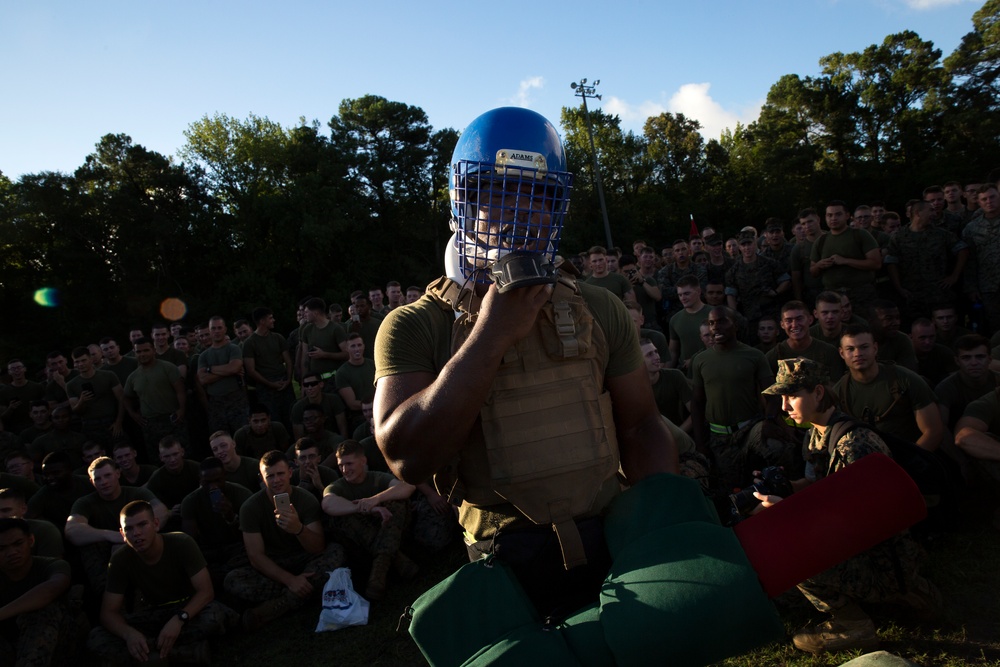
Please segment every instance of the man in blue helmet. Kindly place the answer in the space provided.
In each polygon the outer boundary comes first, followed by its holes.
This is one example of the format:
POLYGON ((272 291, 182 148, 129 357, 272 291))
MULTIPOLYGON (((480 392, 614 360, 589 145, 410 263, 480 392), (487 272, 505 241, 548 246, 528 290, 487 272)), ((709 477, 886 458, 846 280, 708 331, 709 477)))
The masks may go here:
POLYGON ((433 477, 439 492, 457 506, 471 559, 490 553, 510 565, 536 607, 544 614, 560 614, 595 600, 610 563, 600 524, 602 512, 620 491, 619 467, 630 485, 654 473, 677 472, 676 445, 658 414, 632 323, 621 301, 605 290, 577 282, 552 269, 573 183, 556 129, 539 114, 522 108, 499 108, 481 115, 462 133, 453 155, 450 188, 453 235, 445 255, 446 275, 430 285, 421 300, 389 312, 376 340, 376 394, 374 411, 377 440, 393 472, 402 480, 417 485, 433 477))

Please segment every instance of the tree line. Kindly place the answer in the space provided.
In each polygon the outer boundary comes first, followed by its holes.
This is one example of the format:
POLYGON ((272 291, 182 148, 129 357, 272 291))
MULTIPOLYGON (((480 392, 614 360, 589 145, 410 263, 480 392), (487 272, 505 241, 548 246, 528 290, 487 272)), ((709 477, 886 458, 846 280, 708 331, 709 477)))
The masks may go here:
MULTIPOLYGON (((279 328, 290 329, 293 304, 306 294, 344 303, 350 291, 395 280, 424 284, 439 274, 448 230, 447 166, 459 131, 433 128, 421 108, 369 95, 343 101, 325 127, 303 118, 291 129, 262 117, 205 116, 190 125, 176 160, 149 150, 125 134, 106 134, 74 173, 39 172, 12 181, 0 174, 0 297, 4 314, 0 342, 3 357, 41 358, 49 349, 122 334, 135 323, 148 327, 166 297, 182 299, 192 324, 216 313, 231 317, 265 303, 279 313, 279 328), (39 300, 56 305, 44 308, 35 301, 41 287, 55 290, 39 300)), ((989 0, 972 16, 972 29, 948 57, 914 32, 895 33, 857 53, 834 53, 821 59, 819 76, 784 75, 771 88, 758 119, 705 141, 698 120, 667 112, 648 118, 641 133, 622 130, 620 119, 597 109, 590 111, 614 241, 625 248, 635 237, 662 244, 687 234, 689 217, 729 232, 772 216, 790 220, 800 208, 838 197, 854 204, 878 199, 898 208, 927 185, 949 181, 980 182, 1000 159, 1000 0, 989 0)), ((564 107, 559 119, 576 183, 562 248, 576 252, 604 239, 585 118, 580 107, 564 107)))

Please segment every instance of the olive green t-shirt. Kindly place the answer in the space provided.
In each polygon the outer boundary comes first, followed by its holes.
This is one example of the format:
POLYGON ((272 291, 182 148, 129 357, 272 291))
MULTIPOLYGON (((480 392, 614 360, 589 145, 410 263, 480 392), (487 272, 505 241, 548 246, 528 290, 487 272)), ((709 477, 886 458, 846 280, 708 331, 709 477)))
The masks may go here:
POLYGON ((175 385, 181 378, 177 365, 157 359, 152 366, 148 368, 140 367, 128 376, 124 388, 124 395, 129 398, 139 397, 140 413, 145 418, 162 417, 174 413, 179 407, 175 385))
POLYGON ((371 402, 374 397, 375 362, 369 358, 364 358, 362 364, 356 365, 346 362, 337 369, 335 380, 337 389, 351 388, 354 392, 355 398, 362 402, 371 402))
MULTIPOLYGON (((331 427, 335 427, 334 420, 337 415, 342 414, 346 411, 346 407, 341 397, 337 394, 324 392, 320 404, 326 418, 326 424, 331 427)), ((290 416, 293 425, 301 425, 303 422, 303 411, 310 403, 308 399, 304 397, 295 403, 292 407, 290 416)), ((332 379, 327 382, 333 382, 332 379)))
POLYGON ((138 361, 133 357, 122 356, 117 364, 111 365, 106 362, 100 367, 100 370, 114 373, 118 378, 120 383, 124 386, 128 378, 128 376, 138 368, 138 361))
POLYGON ((97 370, 91 378, 75 377, 67 383, 67 394, 69 398, 78 398, 84 390, 83 385, 89 383, 92 387, 93 398, 86 405, 86 411, 79 414, 84 421, 117 417, 119 406, 118 400, 114 393, 114 388, 121 385, 118 378, 113 372, 97 370))
POLYGON ((242 352, 244 360, 253 359, 254 363, 254 370, 261 375, 270 380, 288 377, 283 355, 286 350, 287 344, 283 335, 271 331, 267 335, 261 336, 256 331, 243 343, 242 352))
MULTIPOLYGON (((199 487, 184 498, 181 504, 181 513, 182 519, 195 522, 198 528, 200 543, 207 548, 215 548, 242 542, 242 534, 238 525, 229 525, 220 513, 214 510, 209 492, 203 487, 199 487)), ((253 493, 242 486, 227 481, 222 488, 222 492, 232 505, 234 512, 238 515, 242 506, 253 493)))
MULTIPOLYGON (((376 344, 376 384, 380 378, 400 374, 422 372, 437 376, 451 356, 452 328, 457 315, 428 293, 416 302, 390 311, 382 325, 376 344)), ((623 376, 645 366, 633 322, 622 302, 606 289, 578 282, 580 293, 594 319, 604 333, 608 346, 608 359, 605 365, 605 378, 623 376)), ((478 539, 483 539, 499 528, 527 520, 510 505, 495 505, 488 508, 474 507, 465 502, 460 510, 460 523, 478 539)), ((594 506, 595 513, 599 511, 620 491, 617 481, 613 478, 602 487, 594 506)))
POLYGON ((599 278, 592 276, 588 277, 585 282, 588 284, 601 287, 609 291, 620 299, 624 300, 626 294, 633 289, 632 283, 622 275, 617 273, 610 273, 605 276, 599 278))
POLYGON ((690 313, 685 310, 678 311, 670 318, 668 325, 670 340, 676 340, 679 344, 679 364, 690 359, 697 352, 704 349, 704 345, 701 339, 700 330, 701 324, 705 322, 711 309, 709 305, 705 305, 695 313, 690 313))
MULTIPOLYGON (((303 554, 303 549, 297 537, 278 527, 275 518, 273 501, 266 489, 262 489, 244 502, 240 508, 240 526, 244 533, 259 533, 263 539, 266 556, 276 560, 303 554)), ((292 486, 290 492, 290 501, 296 511, 303 526, 320 521, 323 515, 318 502, 308 491, 292 486)))
POLYGON ((879 363, 879 375, 871 383, 861 383, 853 379, 849 374, 842 377, 833 388, 833 393, 839 397, 846 395, 846 400, 841 400, 841 409, 856 419, 869 422, 876 417, 884 414, 892 405, 892 410, 875 425, 879 430, 890 433, 914 443, 923 435, 916 423, 915 412, 935 402, 935 396, 923 378, 905 367, 893 366, 891 372, 886 365, 879 363), (889 376, 893 371, 897 377, 901 399, 894 405, 889 376))
MULTIPOLYGON (((300 330, 300 342, 306 344, 306 349, 317 348, 329 353, 337 353, 341 351, 340 344, 346 340, 346 332, 340 324, 330 321, 325 327, 321 328, 312 323, 305 323, 300 330)), ((309 358, 307 368, 308 372, 321 374, 336 371, 342 360, 309 358)))
POLYGON ((47 581, 52 577, 59 574, 65 575, 68 579, 71 575, 71 568, 68 562, 60 559, 32 556, 32 565, 26 576, 18 581, 12 581, 0 570, 0 606, 4 606, 17 599, 35 587, 47 581))
POLYGON ((259 460, 266 452, 274 450, 284 451, 290 443, 290 437, 284 425, 276 421, 272 421, 268 432, 263 435, 256 435, 250 425, 246 425, 237 430, 233 437, 239 454, 259 460))
POLYGON ((194 539, 183 533, 172 532, 159 535, 163 541, 163 551, 159 560, 154 564, 145 564, 132 548, 126 546, 114 552, 109 561, 106 589, 108 593, 123 595, 131 588, 140 592, 145 602, 154 607, 182 602, 190 598, 195 592, 190 579, 206 567, 206 562, 194 539))
POLYGON ((691 401, 692 393, 689 381, 683 373, 675 369, 661 369, 657 380, 652 386, 653 395, 660 414, 666 417, 675 424, 682 424, 688 417, 690 413, 687 404, 691 401))
MULTIPOLYGON (((381 377, 414 372, 427 372, 436 376, 450 359, 451 342, 455 313, 444 309, 428 294, 416 302, 390 311, 381 327, 376 345, 376 383, 381 377)), ((585 283, 578 283, 581 293, 591 313, 601 328, 608 343, 609 357, 605 370, 605 378, 625 375, 644 365, 633 322, 621 302, 609 297, 609 292, 585 283)))
POLYGON ((334 494, 351 501, 369 498, 388 489, 396 478, 389 473, 368 471, 362 483, 352 484, 342 477, 326 487, 323 495, 334 494))
POLYGON ((760 416, 762 412, 760 398, 761 391, 773 384, 775 378, 762 352, 740 342, 733 350, 721 351, 715 348, 703 350, 692 359, 692 379, 694 390, 702 389, 706 398, 705 417, 710 424, 732 427, 741 422, 760 416))
POLYGON ((958 420, 963 414, 966 407, 977 399, 994 390, 997 385, 996 375, 992 373, 987 373, 979 384, 972 385, 965 382, 959 372, 954 372, 933 388, 940 404, 949 409, 949 418, 946 426, 953 431, 958 420))
POLYGON ((1000 439, 1000 394, 995 390, 977 399, 968 405, 963 416, 974 418, 984 422, 987 426, 988 432, 1000 439))
POLYGON ((260 488, 259 459, 256 459, 244 456, 239 456, 239 467, 233 471, 225 470, 225 477, 226 481, 242 486, 252 492, 257 492, 260 488))
MULTIPOLYGON (((861 229, 849 228, 837 235, 831 233, 823 235, 813 244, 810 255, 810 261, 814 263, 834 255, 857 260, 863 260, 868 252, 879 249, 877 240, 869 233, 861 229)), ((843 287, 858 287, 873 284, 875 272, 861 270, 847 266, 841 265, 832 267, 821 272, 820 276, 825 289, 831 290, 843 287)))
POLYGON ((31 532, 35 539, 32 555, 50 558, 62 558, 65 552, 61 532, 55 525, 44 519, 27 519, 31 532))
POLYGON ((120 527, 120 513, 122 508, 130 502, 137 500, 144 500, 151 503, 157 500, 156 496, 149 490, 141 487, 128 487, 122 486, 120 495, 115 500, 104 500, 95 492, 79 498, 74 502, 70 510, 70 515, 77 515, 86 518, 89 525, 97 529, 118 531, 120 527))
MULTIPOLYGON (((218 347, 212 346, 202 352, 198 358, 198 369, 207 368, 214 366, 223 366, 234 360, 242 360, 242 350, 238 345, 232 343, 218 347)), ((203 385, 204 392, 210 396, 221 397, 240 390, 241 386, 238 375, 227 375, 212 383, 203 385)))
POLYGON ((200 467, 197 462, 190 460, 185 460, 182 468, 176 473, 168 471, 165 467, 158 468, 151 476, 145 488, 155 494, 157 498, 169 508, 173 507, 181 503, 183 498, 200 486, 200 467))
POLYGON ((903 366, 915 372, 918 370, 918 361, 910 338, 901 332, 895 331, 886 335, 877 341, 878 347, 877 358, 878 362, 892 362, 899 366, 903 366))

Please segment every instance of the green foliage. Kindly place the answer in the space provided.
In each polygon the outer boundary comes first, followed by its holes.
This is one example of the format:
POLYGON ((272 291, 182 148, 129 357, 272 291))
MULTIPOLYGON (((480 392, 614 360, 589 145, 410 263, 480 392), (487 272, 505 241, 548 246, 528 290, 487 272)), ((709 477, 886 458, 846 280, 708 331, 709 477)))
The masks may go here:
MULTIPOLYGON (((104 136, 73 175, 47 172, 25 175, 13 183, 0 173, 0 299, 8 317, 19 323, 0 345, 23 356, 121 331, 134 322, 149 323, 164 297, 180 297, 188 304, 192 321, 218 312, 235 317, 262 303, 277 309, 282 326, 290 326, 291 305, 307 293, 343 303, 350 291, 395 279, 424 285, 438 273, 448 233, 448 164, 459 133, 452 129, 433 130, 423 109, 374 95, 343 100, 326 126, 304 119, 291 129, 252 113, 244 120, 217 113, 191 123, 176 162, 117 134, 104 136), (33 302, 34 291, 45 286, 58 290, 60 306, 44 309, 33 302)), ((671 112, 648 118, 641 133, 622 130, 621 119, 598 109, 588 110, 614 241, 625 248, 637 237, 657 245, 688 234, 689 216, 726 234, 774 215, 789 220, 801 208, 839 197, 854 204, 879 198, 897 206, 929 184, 948 180, 981 181, 1000 155, 1000 0, 987 0, 972 17, 972 29, 948 57, 914 32, 903 31, 854 53, 833 53, 821 59, 819 76, 784 75, 772 86, 757 120, 725 131, 720 138, 703 140, 699 121, 671 112)), ((560 115, 569 165, 576 176, 569 219, 561 246, 566 254, 605 240, 587 120, 581 107, 565 107, 560 115)))

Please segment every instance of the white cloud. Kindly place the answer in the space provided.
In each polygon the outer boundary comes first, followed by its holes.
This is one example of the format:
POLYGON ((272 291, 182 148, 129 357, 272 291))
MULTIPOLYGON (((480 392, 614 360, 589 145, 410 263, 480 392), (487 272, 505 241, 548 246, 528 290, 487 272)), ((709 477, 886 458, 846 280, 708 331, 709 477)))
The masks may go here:
POLYGON ((651 116, 656 116, 668 110, 666 106, 660 103, 652 101, 646 101, 634 106, 619 98, 612 96, 602 105, 602 110, 606 113, 619 116, 626 127, 635 126, 641 129, 647 118, 651 116))
POLYGON ((520 81, 518 90, 516 94, 508 100, 511 104, 521 107, 528 107, 531 103, 530 95, 532 91, 536 89, 541 90, 544 86, 544 78, 540 76, 534 76, 520 81))
MULTIPOLYGON (((682 113, 686 116, 698 120, 702 126, 702 135, 707 138, 718 138, 725 128, 735 128, 737 122, 747 122, 745 114, 741 114, 725 109, 709 95, 710 83, 692 83, 682 85, 678 91, 671 97, 668 103, 668 109, 674 113, 682 113)), ((759 107, 753 115, 754 119, 759 113, 759 107)))
POLYGON ((969 2, 969 0, 903 0, 904 4, 911 9, 920 11, 937 9, 938 8, 960 4, 964 2, 969 2))
POLYGON ((717 139, 725 128, 735 128, 737 122, 746 124, 756 119, 759 114, 762 102, 739 110, 726 109, 710 96, 711 83, 690 83, 682 85, 673 95, 661 94, 661 101, 649 100, 636 104, 631 104, 624 100, 616 97, 609 97, 602 106, 603 112, 620 116, 624 128, 640 132, 647 118, 664 112, 681 113, 688 117, 699 121, 702 127, 701 134, 707 139, 717 139))

